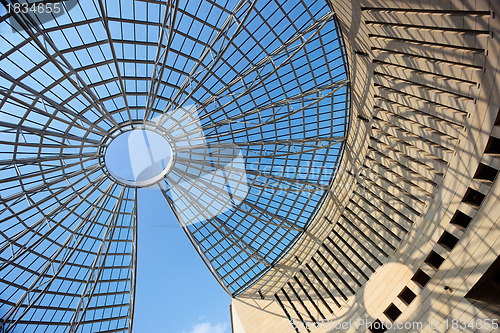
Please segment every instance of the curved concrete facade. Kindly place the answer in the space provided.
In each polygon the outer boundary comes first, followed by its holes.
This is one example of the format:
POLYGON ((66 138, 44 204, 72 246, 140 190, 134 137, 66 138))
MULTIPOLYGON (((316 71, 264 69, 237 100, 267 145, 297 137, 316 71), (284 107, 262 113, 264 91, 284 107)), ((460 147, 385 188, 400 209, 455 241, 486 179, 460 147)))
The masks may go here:
MULTIPOLYGON (((370 332, 367 326, 346 325, 349 321, 414 322, 424 326, 398 331, 444 332, 453 319, 468 321, 488 318, 488 305, 465 298, 500 255, 500 185, 497 174, 500 169, 500 77, 499 73, 500 39, 500 2, 493 0, 388 1, 364 0, 339 0, 332 3, 343 32, 350 72, 352 103, 349 135, 344 156, 329 196, 306 233, 286 256, 261 280, 232 302, 233 331, 237 333, 294 332, 370 332), (330 321, 307 329, 304 323, 330 321)), ((477 331, 473 326, 455 331, 477 331)))

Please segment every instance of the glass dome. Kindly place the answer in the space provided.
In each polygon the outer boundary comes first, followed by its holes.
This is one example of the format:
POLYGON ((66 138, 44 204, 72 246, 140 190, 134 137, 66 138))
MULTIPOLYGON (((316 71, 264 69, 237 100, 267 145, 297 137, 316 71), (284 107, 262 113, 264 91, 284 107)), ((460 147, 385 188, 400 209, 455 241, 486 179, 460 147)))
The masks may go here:
POLYGON ((336 19, 327 1, 303 2, 281 0, 237 1, 74 0, 51 4, 53 13, 17 12, 6 5, 0 9, 0 180, 1 264, 0 279, 0 314, 5 332, 30 332, 37 328, 54 332, 131 331, 136 273, 137 187, 150 186, 162 192, 186 233, 215 277, 231 296, 237 296, 278 263, 306 229, 326 195, 340 159, 347 130, 349 86, 342 42, 336 19), (106 149, 115 137, 133 131, 152 131, 163 137, 171 148, 168 164, 154 181, 139 184, 120 181, 111 175, 105 161, 106 149))

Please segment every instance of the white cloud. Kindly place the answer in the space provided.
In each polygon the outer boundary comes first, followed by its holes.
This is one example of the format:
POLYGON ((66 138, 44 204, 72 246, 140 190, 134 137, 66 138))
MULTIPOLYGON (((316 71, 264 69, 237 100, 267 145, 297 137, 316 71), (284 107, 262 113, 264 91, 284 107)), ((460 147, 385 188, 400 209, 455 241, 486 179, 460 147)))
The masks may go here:
POLYGON ((219 323, 215 324, 215 325, 209 322, 203 322, 205 323, 201 323, 194 326, 189 333, 226 333, 226 331, 228 327, 227 323, 219 323))

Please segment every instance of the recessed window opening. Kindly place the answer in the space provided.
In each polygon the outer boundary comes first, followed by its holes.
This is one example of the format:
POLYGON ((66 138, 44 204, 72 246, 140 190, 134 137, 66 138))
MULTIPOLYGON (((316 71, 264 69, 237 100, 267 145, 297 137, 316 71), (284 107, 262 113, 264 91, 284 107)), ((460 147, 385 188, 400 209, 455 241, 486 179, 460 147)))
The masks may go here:
POLYGON ((500 154, 500 139, 499 139, 495 137, 490 137, 485 149, 485 153, 492 154, 500 154))
POLYGON ((423 288, 427 284, 430 279, 430 277, 424 272, 420 269, 419 269, 412 278, 413 281, 421 287, 423 288))
POLYGON ((404 304, 408 305, 415 299, 416 295, 414 292, 407 287, 405 287, 398 297, 401 299, 404 304))
POLYGON ((378 319, 372 323, 372 324, 369 329, 371 333, 383 333, 388 329, 386 329, 384 324, 378 319))
POLYGON ((437 270, 440 267, 444 260, 444 258, 434 251, 431 251, 431 252, 425 261, 428 265, 437 270))
POLYGON ((450 251, 454 248, 458 241, 458 238, 449 233, 450 232, 445 231, 442 235, 438 241, 438 245, 439 244, 449 251, 450 251))
POLYGON ((391 304, 384 312, 384 313, 392 322, 396 321, 399 316, 401 315, 402 311, 393 304, 391 304))
POLYGON ((475 179, 485 180, 493 182, 498 172, 496 169, 481 163, 480 163, 474 176, 475 179))
POLYGON ((468 227, 469 224, 472 219, 471 217, 467 215, 462 212, 457 210, 450 222, 450 223, 463 230, 468 227))
POLYGON ((465 194, 462 201, 476 207, 479 207, 482 203, 485 197, 485 195, 476 190, 469 188, 465 194))

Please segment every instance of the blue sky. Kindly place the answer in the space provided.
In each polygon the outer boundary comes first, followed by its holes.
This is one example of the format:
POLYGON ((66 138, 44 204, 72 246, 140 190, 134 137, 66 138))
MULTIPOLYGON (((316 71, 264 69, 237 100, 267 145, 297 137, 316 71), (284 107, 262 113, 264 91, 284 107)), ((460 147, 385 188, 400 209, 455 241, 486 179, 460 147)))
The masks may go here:
POLYGON ((135 333, 149 332, 160 333, 227 333, 231 331, 229 310, 230 298, 211 274, 177 222, 160 191, 149 189, 143 189, 139 191, 138 224, 138 274, 135 311, 134 328, 135 333))
POLYGON ((231 331, 230 324, 229 307, 231 299, 214 278, 205 265, 176 220, 160 191, 142 188, 139 192, 138 223, 138 272, 134 326, 134 333, 150 332, 163 333, 227 333, 231 331))

